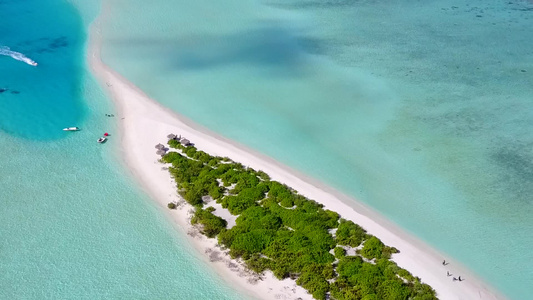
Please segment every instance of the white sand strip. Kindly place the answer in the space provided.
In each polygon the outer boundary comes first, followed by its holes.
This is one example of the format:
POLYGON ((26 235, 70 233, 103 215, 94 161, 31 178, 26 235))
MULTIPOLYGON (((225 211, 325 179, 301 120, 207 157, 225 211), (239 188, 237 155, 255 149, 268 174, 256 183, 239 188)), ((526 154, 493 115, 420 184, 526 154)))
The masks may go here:
MULTIPOLYGON (((402 252, 393 256, 393 260, 400 266, 406 269, 436 290, 440 299, 504 299, 504 297, 476 278, 456 262, 444 256, 422 242, 407 234, 379 215, 355 200, 280 164, 272 159, 235 143, 209 131, 179 115, 163 107, 148 97, 140 90, 104 64, 99 55, 100 48, 99 23, 95 21, 90 36, 91 40, 88 58, 93 72, 107 90, 117 106, 118 114, 116 119, 120 124, 121 132, 113 136, 121 139, 120 152, 124 162, 149 195, 163 207, 169 202, 178 200, 175 184, 166 170, 162 170, 163 165, 157 162, 154 145, 165 142, 169 133, 181 135, 192 141, 198 148, 212 155, 225 156, 257 170, 262 170, 269 174, 273 179, 286 184, 305 196, 321 203, 328 209, 338 212, 345 218, 355 222, 380 239, 387 245, 396 247, 402 252), (461 282, 453 282, 451 277, 446 276, 447 271, 466 280, 461 282), (441 265, 444 257, 450 264, 446 266, 441 265)), ((233 272, 226 266, 229 262, 219 261, 212 264, 220 276, 255 298, 266 299, 312 299, 301 287, 294 287, 294 281, 288 280, 281 282, 269 274, 266 278, 255 284, 249 284, 247 277, 240 277, 238 272, 233 272)), ((187 213, 188 208, 169 212, 174 220, 185 232, 192 232, 187 213)), ((215 240, 199 237, 191 241, 202 254, 207 249, 214 249, 215 240)), ((216 256, 208 253, 204 259, 217 260, 216 256)))

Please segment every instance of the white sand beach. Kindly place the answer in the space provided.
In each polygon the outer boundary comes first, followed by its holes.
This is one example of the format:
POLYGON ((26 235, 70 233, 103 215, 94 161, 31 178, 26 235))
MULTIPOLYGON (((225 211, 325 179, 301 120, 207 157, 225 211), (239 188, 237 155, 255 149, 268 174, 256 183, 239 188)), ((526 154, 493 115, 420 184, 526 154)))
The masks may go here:
MULTIPOLYGON (((343 218, 351 220, 360 225, 388 245, 398 248, 401 253, 393 255, 393 260, 400 266, 406 269, 436 290, 440 299, 500 299, 505 298, 476 278, 452 259, 444 256, 422 242, 404 232, 372 210, 349 197, 280 164, 272 159, 222 137, 161 106, 124 78, 109 68, 101 61, 99 53, 101 43, 99 33, 102 29, 96 20, 91 30, 91 37, 88 58, 93 72, 114 101, 118 112, 116 119, 122 131, 113 136, 120 139, 119 152, 125 164, 149 195, 166 210, 167 202, 180 201, 176 192, 176 187, 168 171, 163 169, 164 165, 158 162, 159 156, 155 154, 154 144, 166 143, 169 132, 187 137, 196 147, 212 155, 225 156, 252 168, 267 172, 272 178, 295 189, 301 194, 322 204, 328 209, 338 212, 343 218), (456 282, 446 275, 447 271, 456 276, 461 276, 466 281, 456 282), (442 265, 443 258, 450 263, 446 266, 442 265)), ((242 270, 234 272, 235 267, 216 245, 216 241, 194 233, 194 228, 188 223, 188 212, 190 208, 183 204, 178 210, 168 212, 181 231, 189 234, 191 243, 201 252, 205 260, 211 261, 217 273, 228 282, 254 298, 267 299, 313 299, 303 288, 296 286, 293 280, 279 281, 270 274, 266 274, 263 279, 250 283, 250 276, 246 276, 242 270)))

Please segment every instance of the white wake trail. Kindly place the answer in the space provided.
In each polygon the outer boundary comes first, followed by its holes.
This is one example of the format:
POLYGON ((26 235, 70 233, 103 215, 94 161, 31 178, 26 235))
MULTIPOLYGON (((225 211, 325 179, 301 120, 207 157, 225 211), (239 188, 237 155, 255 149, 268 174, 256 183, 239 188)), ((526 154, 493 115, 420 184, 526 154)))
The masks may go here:
POLYGON ((0 55, 3 55, 12 57, 12 58, 26 63, 33 66, 37 66, 37 63, 31 59, 27 57, 23 54, 15 51, 10 50, 10 48, 6 46, 0 46, 0 55))

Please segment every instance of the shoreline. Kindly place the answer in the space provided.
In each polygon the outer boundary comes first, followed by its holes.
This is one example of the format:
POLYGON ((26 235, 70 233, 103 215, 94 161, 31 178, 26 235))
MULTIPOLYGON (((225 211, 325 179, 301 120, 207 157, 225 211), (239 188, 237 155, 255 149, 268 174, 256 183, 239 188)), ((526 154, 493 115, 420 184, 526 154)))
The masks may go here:
MULTIPOLYGON (((142 91, 105 65, 99 55, 101 44, 99 18, 91 26, 89 32, 88 57, 90 69, 103 88, 111 97, 117 109, 120 132, 115 135, 121 139, 118 150, 124 164, 149 195, 165 210, 168 202, 179 201, 175 185, 168 171, 161 169, 165 166, 156 161, 160 158, 155 153, 154 144, 167 142, 166 135, 170 133, 179 134, 188 138, 200 149, 212 155, 225 156, 252 168, 266 172, 275 180, 283 183, 295 189, 301 194, 322 204, 327 209, 341 213, 342 217, 355 222, 380 239, 387 245, 398 248, 401 253, 393 255, 392 260, 435 289, 440 299, 504 299, 482 281, 477 279, 458 263, 445 257, 427 245, 406 233, 371 209, 349 197, 307 176, 282 165, 274 160, 220 136, 163 107, 145 95, 142 91), (463 283, 452 282, 451 277, 446 277, 446 270, 467 279, 463 283), (452 263, 446 267, 441 264, 443 258, 452 263)), ((248 279, 240 276, 227 267, 225 262, 210 263, 206 253, 200 255, 213 266, 218 274, 241 291, 258 298, 271 299, 283 294, 288 299, 300 297, 304 299, 312 299, 303 288, 296 289, 296 293, 292 292, 294 281, 279 281, 269 274, 266 279, 254 285, 247 283, 248 279)), ((192 227, 188 221, 188 209, 168 212, 174 222, 184 232, 191 233, 192 227)), ((206 248, 215 249, 216 240, 202 237, 189 239, 198 251, 205 252, 206 248)), ((105 14, 103 7, 100 18, 105 14)))

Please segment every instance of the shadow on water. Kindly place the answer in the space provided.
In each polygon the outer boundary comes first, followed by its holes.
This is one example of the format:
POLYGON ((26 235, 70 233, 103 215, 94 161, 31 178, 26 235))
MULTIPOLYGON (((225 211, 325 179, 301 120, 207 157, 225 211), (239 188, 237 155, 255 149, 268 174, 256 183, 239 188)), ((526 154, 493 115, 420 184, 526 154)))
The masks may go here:
POLYGON ((328 0, 324 1, 318 0, 289 1, 271 0, 267 2, 269 5, 286 9, 311 9, 332 8, 336 8, 353 7, 362 2, 359 0, 328 0))
MULTIPOLYGON (((506 174, 504 176, 500 176, 498 182, 495 182, 495 187, 498 188, 505 189, 509 196, 507 201, 516 201, 523 205, 529 205, 533 203, 532 199, 529 197, 525 197, 522 195, 529 195, 533 194, 533 159, 531 156, 529 151, 524 151, 524 149, 531 149, 531 143, 527 143, 530 145, 519 145, 522 146, 527 146, 527 148, 518 147, 512 148, 505 148, 497 149, 497 152, 493 153, 491 157, 495 163, 503 169, 502 174, 506 174)), ((511 144, 510 146, 515 146, 511 144)))
POLYGON ((205 69, 230 64, 240 64, 238 63, 258 65, 271 66, 283 69, 293 70, 297 70, 302 62, 302 54, 304 50, 295 37, 285 30, 278 28, 264 28, 259 30, 251 31, 229 36, 216 37, 202 36, 194 38, 197 43, 190 43, 176 52, 177 64, 178 68, 191 69, 205 69))
POLYGON ((168 65, 174 69, 194 71, 199 71, 231 65, 249 65, 255 68, 263 68, 269 72, 281 76, 302 76, 302 70, 307 63, 305 54, 321 54, 319 41, 309 37, 299 36, 286 28, 273 25, 228 35, 195 35, 170 41, 153 40, 149 42, 145 39, 137 40, 112 40, 116 47, 133 47, 149 50, 151 58, 156 54, 172 62, 168 65))

